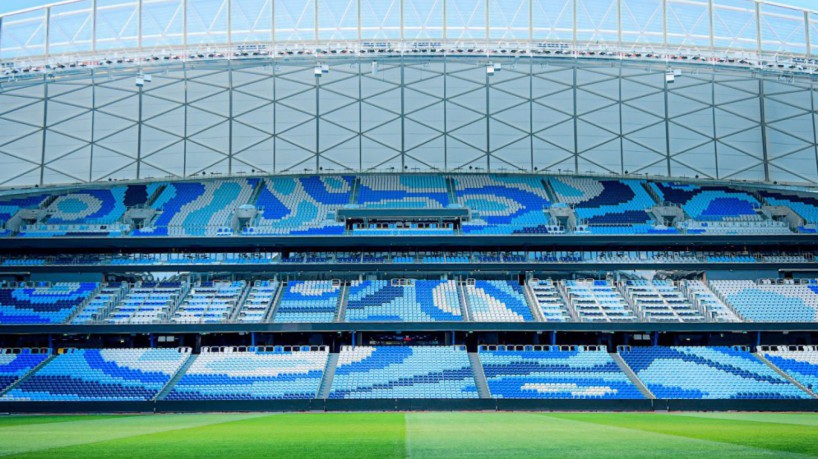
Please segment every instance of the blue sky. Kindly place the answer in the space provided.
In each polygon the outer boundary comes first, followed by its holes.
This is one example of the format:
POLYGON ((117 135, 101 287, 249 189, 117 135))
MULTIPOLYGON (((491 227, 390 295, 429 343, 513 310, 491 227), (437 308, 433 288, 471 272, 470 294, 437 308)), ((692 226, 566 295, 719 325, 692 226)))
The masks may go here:
MULTIPOLYGON (((9 12, 55 2, 57 0, 0 0, 0 13, 9 12)), ((803 7, 814 9, 818 9, 818 0, 773 0, 774 3, 786 4, 803 7)))

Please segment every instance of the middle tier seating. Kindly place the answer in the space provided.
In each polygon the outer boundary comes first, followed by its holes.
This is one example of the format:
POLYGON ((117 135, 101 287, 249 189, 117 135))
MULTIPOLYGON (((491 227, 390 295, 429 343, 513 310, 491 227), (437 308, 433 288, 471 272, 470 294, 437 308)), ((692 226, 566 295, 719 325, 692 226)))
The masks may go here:
POLYGON ((465 347, 409 346, 354 347, 344 346, 341 351, 336 368, 329 399, 386 399, 401 398, 448 399, 477 398, 478 394, 473 373, 465 347))
POLYGON ((657 398, 672 399, 795 399, 810 398, 807 394, 781 376, 746 350, 722 347, 626 347, 620 349, 619 353, 639 378, 657 398))
POLYGON ((475 281, 468 281, 464 287, 464 293, 471 320, 475 322, 530 322, 535 320, 523 292, 523 287, 516 282, 497 280, 477 280, 475 281))
POLYGON ((594 280, 563 280, 560 284, 570 305, 574 310, 580 321, 587 322, 611 322, 634 321, 638 319, 624 298, 611 281, 607 280, 594 280))
POLYGON ((84 282, 82 283, 65 283, 43 284, 32 287, 0 288, 0 324, 58 324, 66 322, 75 312, 82 305, 97 292, 100 284, 84 282))
POLYGON ((202 349, 202 352, 165 397, 164 400, 276 400, 309 399, 315 398, 321 384, 329 353, 326 347, 306 347, 299 348, 269 347, 252 347, 242 351, 231 348, 202 349))
POLYGON ((142 324, 161 323, 169 321, 175 308, 182 300, 189 287, 188 285, 180 282, 164 281, 166 282, 141 282, 136 284, 127 292, 123 298, 111 311, 105 319, 108 324, 142 324))
POLYGON ((334 321, 336 311, 338 306, 343 285, 340 281, 290 281, 283 291, 281 299, 274 315, 274 323, 328 323, 334 321))
POLYGON ((456 281, 401 279, 391 280, 375 280, 355 281, 351 284, 346 309, 346 322, 415 322, 462 321, 460 305, 456 281))
POLYGON ((232 316, 246 288, 246 281, 235 281, 229 282, 222 281, 218 282, 201 282, 192 287, 180 305, 175 310, 172 321, 178 323, 218 323, 228 321, 232 316))
POLYGON ((490 393, 492 398, 594 399, 640 399, 644 398, 639 391, 619 367, 605 349, 589 347, 527 346, 480 346, 479 352, 490 393))
POLYGON ((814 280, 807 283, 803 283, 790 280, 761 280, 757 282, 749 280, 714 280, 709 282, 713 291, 734 308, 745 320, 757 322, 813 322, 818 320, 818 283, 814 280))
POLYGON ((264 321, 272 305, 279 286, 279 282, 274 280, 256 280, 251 288, 236 317, 236 322, 249 323, 256 323, 264 321))
POLYGON ((179 349, 71 349, 57 356, 2 397, 4 401, 144 401, 153 399, 179 370, 190 355, 190 348, 179 349))
POLYGON ((676 287, 672 281, 664 280, 626 280, 622 285, 631 302, 635 306, 640 317, 643 321, 656 322, 701 322, 706 320, 704 314, 693 306, 680 290, 676 287))
POLYGON ((555 283, 550 279, 545 280, 535 279, 528 280, 528 286, 546 322, 568 322, 572 320, 571 315, 555 283))

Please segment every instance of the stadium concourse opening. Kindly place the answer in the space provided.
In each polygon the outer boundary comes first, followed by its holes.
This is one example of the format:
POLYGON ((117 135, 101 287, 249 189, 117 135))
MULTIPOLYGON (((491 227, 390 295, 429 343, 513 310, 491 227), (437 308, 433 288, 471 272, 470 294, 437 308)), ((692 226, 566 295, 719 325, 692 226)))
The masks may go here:
POLYGON ((818 56, 818 13, 759 0, 513 0, 468 0, 377 2, 371 0, 314 2, 218 0, 71 0, 0 17, 0 413, 113 412, 489 410, 818 411, 818 56))

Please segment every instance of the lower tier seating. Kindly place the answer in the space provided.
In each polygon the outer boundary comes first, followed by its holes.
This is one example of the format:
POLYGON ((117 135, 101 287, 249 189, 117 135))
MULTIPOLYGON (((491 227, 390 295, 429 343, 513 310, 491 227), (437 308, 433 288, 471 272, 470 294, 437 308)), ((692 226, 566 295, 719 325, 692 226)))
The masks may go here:
POLYGON ((793 399, 810 398, 807 394, 774 371, 748 351, 726 347, 624 347, 619 353, 638 377, 657 398, 672 399, 793 399))
POLYGON ((315 398, 321 383, 329 354, 326 347, 307 348, 249 348, 245 351, 240 351, 229 348, 204 349, 164 399, 168 400, 260 400, 305 399, 315 398))
POLYGON ((473 373, 465 347, 376 347, 360 346, 356 347, 344 346, 341 351, 335 373, 329 398, 342 399, 439 398, 453 399, 466 398, 477 398, 477 390, 473 373))
POLYGON ((778 368, 782 370, 793 379, 808 389, 814 392, 818 389, 818 347, 812 346, 800 346, 790 349, 784 346, 773 347, 763 351, 763 356, 778 368))
POLYGON ((589 399, 640 399, 645 398, 621 370, 606 350, 588 347, 498 346, 481 346, 479 354, 491 396, 495 398, 589 399))
POLYGON ((190 348, 178 349, 73 349, 59 355, 1 398, 6 401, 143 401, 153 399, 178 371, 190 355, 190 348))
POLYGON ((0 393, 4 390, 48 358, 51 355, 47 349, 0 349, 0 393))

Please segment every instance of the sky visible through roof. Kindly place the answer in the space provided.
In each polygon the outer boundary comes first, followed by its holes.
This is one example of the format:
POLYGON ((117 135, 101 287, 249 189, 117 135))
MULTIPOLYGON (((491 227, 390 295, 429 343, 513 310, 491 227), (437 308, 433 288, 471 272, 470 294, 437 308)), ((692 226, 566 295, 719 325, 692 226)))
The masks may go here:
MULTIPOLYGON (((55 3, 55 0, 0 0, 0 14, 21 10, 51 3, 55 3)), ((790 5, 809 9, 818 10, 818 0, 779 0, 772 2, 786 5, 790 5)))

